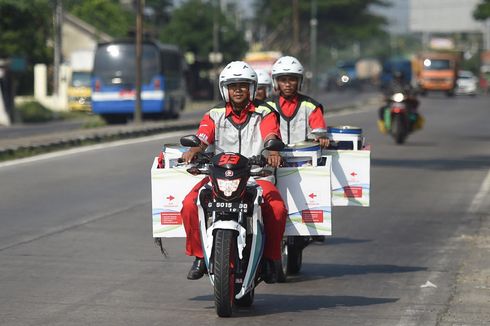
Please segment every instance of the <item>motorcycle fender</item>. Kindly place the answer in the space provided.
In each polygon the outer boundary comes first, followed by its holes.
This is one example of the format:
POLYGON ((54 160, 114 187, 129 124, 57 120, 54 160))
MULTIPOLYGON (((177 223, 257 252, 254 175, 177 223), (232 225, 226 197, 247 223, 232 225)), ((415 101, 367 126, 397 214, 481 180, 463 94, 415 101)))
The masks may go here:
POLYGON ((205 248, 206 246, 206 251, 212 251, 214 230, 221 229, 226 229, 233 230, 238 232, 237 241, 238 254, 240 259, 243 259, 243 250, 246 245, 246 229, 241 226, 241 225, 234 221, 217 221, 211 225, 207 230, 206 235, 207 238, 205 248))

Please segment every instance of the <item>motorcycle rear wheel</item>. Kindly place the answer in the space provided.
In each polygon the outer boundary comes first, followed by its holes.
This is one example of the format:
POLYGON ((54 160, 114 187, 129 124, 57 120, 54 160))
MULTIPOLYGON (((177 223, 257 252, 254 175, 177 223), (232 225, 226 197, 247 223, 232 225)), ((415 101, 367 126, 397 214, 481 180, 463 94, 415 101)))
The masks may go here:
POLYGON ((395 115, 392 119, 392 133, 394 137, 397 144, 403 144, 405 141, 407 132, 404 124, 403 117, 399 115, 395 115))
POLYGON ((232 315, 235 292, 235 277, 234 273, 236 253, 236 234, 231 230, 217 230, 215 235, 214 254, 214 286, 215 306, 218 316, 223 317, 229 317, 232 315))
POLYGON ((299 273, 301 269, 302 265, 302 253, 305 246, 304 239, 301 237, 289 236, 284 239, 282 244, 281 259, 276 267, 277 277, 279 283, 285 283, 288 275, 294 275, 299 273))

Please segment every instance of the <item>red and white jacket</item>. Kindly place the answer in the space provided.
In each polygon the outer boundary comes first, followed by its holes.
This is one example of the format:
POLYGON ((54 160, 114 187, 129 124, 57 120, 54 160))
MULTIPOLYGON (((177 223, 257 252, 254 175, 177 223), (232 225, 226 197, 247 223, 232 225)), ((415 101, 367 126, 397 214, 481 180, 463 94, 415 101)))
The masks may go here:
POLYGON ((264 102, 257 100, 248 104, 248 106, 239 113, 234 112, 230 103, 220 103, 205 114, 201 122, 196 135, 206 144, 212 146, 216 154, 223 152, 235 152, 248 157, 259 154, 263 148, 264 141, 268 136, 274 135, 281 139, 278 116, 272 108, 264 102))
POLYGON ((323 114, 323 106, 311 98, 302 94, 299 94, 291 99, 287 99, 281 96, 276 96, 267 100, 267 104, 273 107, 280 115, 280 128, 283 140, 287 144, 293 144, 310 139, 314 139, 319 135, 326 135, 327 129, 323 114))

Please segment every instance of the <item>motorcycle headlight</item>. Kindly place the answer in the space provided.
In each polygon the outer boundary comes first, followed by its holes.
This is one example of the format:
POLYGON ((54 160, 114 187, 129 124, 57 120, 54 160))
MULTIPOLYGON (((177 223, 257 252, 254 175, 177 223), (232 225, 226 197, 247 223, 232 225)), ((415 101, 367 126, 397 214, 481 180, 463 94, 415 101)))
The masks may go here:
POLYGON ((240 183, 240 179, 235 179, 231 180, 225 179, 217 179, 217 182, 219 190, 223 192, 225 196, 229 197, 230 196, 236 191, 240 183))
POLYGON ((392 96, 392 100, 399 103, 400 102, 402 102, 405 98, 405 96, 401 93, 397 93, 392 96))
POLYGON ((343 83, 347 83, 350 79, 347 75, 343 75, 341 78, 341 80, 343 83))

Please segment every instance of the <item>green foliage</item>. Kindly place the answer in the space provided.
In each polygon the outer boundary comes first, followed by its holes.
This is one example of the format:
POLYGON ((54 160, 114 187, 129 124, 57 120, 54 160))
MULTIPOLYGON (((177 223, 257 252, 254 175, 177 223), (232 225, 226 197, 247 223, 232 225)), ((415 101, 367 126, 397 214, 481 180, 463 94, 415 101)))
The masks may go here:
POLYGON ((490 0, 484 0, 482 3, 478 4, 474 11, 473 10, 473 15, 476 20, 482 20, 482 21, 487 19, 490 18, 490 0))
MULTIPOLYGON (((185 51, 193 52, 197 57, 203 60, 207 60, 209 54, 213 49, 213 18, 217 9, 209 2, 194 0, 188 0, 173 12, 172 17, 169 23, 161 33, 160 39, 164 42, 177 44, 185 51)), ((220 22, 220 50, 223 54, 224 62, 240 59, 247 49, 247 43, 245 42, 243 32, 236 28, 235 23, 229 15, 217 14, 220 22)))
POLYGON ((98 30, 102 31, 114 37, 122 37, 126 36, 130 30, 134 29, 135 21, 135 14, 127 11, 122 8, 117 0, 86 0, 82 1, 76 0, 68 0, 65 5, 68 10, 74 15, 92 25, 98 30))
POLYGON ((30 63, 45 63, 51 60, 52 49, 46 46, 46 42, 52 34, 52 8, 49 0, 0 0, 0 58, 4 58, 12 56, 22 56, 30 63))
POLYGON ((32 102, 27 102, 20 105, 16 108, 18 111, 23 122, 32 123, 37 123, 50 121, 54 119, 55 117, 54 113, 35 101, 30 101, 32 102))
MULTIPOLYGON (((383 35, 382 27, 386 23, 385 19, 369 12, 368 7, 373 4, 386 5, 385 1, 379 0, 317 0, 317 20, 318 46, 325 46, 344 47, 352 44, 353 40, 362 41, 377 36, 383 35)), ((273 40, 267 45, 281 51, 289 50, 285 47, 291 44, 291 36, 293 32, 293 17, 292 1, 274 0, 255 0, 255 6, 257 26, 264 26, 266 31, 265 37, 273 40)), ((311 10, 311 0, 298 0, 299 13, 300 45, 301 49, 307 49, 309 41, 311 10)))

